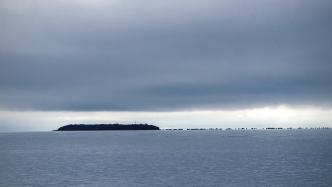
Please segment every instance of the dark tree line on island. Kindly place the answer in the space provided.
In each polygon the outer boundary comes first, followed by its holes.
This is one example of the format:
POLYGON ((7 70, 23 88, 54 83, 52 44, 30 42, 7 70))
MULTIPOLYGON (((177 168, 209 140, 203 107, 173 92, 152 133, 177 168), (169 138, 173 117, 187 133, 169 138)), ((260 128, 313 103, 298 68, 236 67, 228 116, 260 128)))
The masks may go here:
POLYGON ((160 130, 159 127, 153 125, 143 124, 72 124, 64 126, 63 126, 57 129, 56 131, 90 131, 109 130, 160 130))

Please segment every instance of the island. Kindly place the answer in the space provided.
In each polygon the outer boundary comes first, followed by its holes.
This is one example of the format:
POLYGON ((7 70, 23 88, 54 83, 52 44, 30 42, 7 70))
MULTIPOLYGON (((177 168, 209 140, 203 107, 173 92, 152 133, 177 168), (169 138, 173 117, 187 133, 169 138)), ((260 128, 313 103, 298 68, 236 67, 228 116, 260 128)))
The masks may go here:
POLYGON ((104 130, 108 131, 121 130, 160 130, 160 128, 156 126, 147 124, 70 124, 61 127, 54 131, 99 131, 104 130))

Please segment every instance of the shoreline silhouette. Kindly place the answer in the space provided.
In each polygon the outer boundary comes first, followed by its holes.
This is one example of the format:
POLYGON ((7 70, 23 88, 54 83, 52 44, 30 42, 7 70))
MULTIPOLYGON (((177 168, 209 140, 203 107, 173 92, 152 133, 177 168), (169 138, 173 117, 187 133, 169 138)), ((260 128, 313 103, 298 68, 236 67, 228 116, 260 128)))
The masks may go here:
POLYGON ((66 125, 61 127, 54 131, 98 131, 107 130, 111 131, 118 130, 160 130, 160 128, 156 126, 147 124, 69 124, 71 125, 66 125))

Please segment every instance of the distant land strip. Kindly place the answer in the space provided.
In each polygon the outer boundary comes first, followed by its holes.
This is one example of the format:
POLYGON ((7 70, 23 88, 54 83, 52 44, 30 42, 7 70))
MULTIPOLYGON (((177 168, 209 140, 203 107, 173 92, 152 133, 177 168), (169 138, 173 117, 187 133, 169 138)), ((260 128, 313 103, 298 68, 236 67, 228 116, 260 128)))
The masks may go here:
POLYGON ((161 129, 164 130, 197 130, 311 130, 328 129, 332 129, 329 127, 300 127, 294 128, 290 127, 286 128, 278 127, 269 127, 265 128, 224 128, 226 129, 220 128, 189 128, 185 129, 181 128, 171 128, 161 129))
POLYGON ((329 127, 323 127, 325 126, 317 127, 300 127, 294 128, 290 127, 286 128, 278 127, 254 128, 224 128, 226 129, 220 128, 189 128, 185 129, 181 128, 172 128, 160 129, 158 126, 146 124, 147 123, 141 124, 121 124, 115 123, 117 124, 71 124, 63 126, 53 131, 100 131, 105 130, 103 131, 130 130, 188 130, 240 130, 293 130, 297 129, 295 130, 320 129, 332 129, 329 127))
POLYGON ((66 125, 61 127, 54 131, 93 131, 110 130, 114 131, 115 130, 160 130, 160 128, 156 126, 147 124, 69 124, 71 125, 66 125))

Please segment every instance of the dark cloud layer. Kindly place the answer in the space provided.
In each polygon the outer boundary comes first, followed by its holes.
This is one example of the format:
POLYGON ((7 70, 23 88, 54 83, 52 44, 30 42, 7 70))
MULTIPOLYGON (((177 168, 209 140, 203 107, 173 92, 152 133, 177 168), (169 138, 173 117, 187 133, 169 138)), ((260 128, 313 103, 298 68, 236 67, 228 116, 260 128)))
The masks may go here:
POLYGON ((205 1, 193 2, 188 0, 154 1, 107 1, 100 0, 93 3, 89 1, 6 1, 0 2, 0 108, 5 109, 63 110, 167 110, 217 108, 243 108, 277 104, 331 106, 332 96, 332 1, 326 0, 311 1, 307 0, 284 1, 266 0, 205 1))

